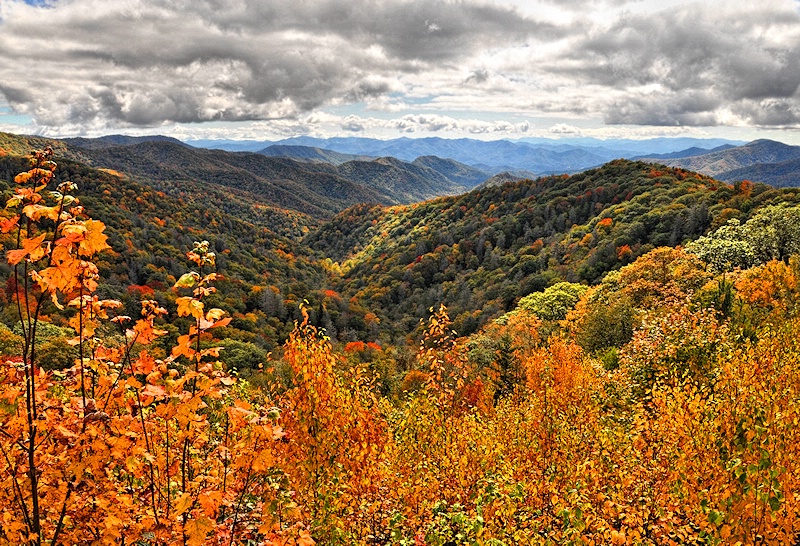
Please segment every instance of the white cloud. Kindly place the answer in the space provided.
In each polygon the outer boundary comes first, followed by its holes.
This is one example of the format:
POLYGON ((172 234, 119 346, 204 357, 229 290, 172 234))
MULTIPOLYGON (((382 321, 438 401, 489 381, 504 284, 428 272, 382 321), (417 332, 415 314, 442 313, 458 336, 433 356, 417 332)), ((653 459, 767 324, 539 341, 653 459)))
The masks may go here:
POLYGON ((581 133, 580 129, 574 126, 567 124, 563 123, 559 123, 551 126, 548 130, 549 134, 560 135, 580 135, 581 133))

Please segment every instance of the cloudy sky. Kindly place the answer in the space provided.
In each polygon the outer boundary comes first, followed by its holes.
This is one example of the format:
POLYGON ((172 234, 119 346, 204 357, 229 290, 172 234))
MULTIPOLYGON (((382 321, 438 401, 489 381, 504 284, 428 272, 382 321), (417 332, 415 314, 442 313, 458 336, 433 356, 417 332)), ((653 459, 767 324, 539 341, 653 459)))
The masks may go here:
POLYGON ((470 137, 488 139, 551 136, 643 137, 685 135, 741 139, 772 138, 800 145, 800 2, 794 0, 55 0, 0 0, 0 130, 57 136, 161 133, 183 138, 232 138, 277 139, 296 135, 396 137, 405 136, 470 137))

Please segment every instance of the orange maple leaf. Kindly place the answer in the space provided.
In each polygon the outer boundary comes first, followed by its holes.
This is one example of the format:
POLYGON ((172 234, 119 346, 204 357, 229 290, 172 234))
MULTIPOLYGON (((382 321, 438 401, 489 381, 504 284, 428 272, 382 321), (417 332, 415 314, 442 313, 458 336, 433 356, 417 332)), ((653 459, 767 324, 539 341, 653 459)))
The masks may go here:
POLYGON ((11 250, 7 252, 7 260, 10 265, 15 265, 19 263, 27 257, 32 263, 42 258, 46 254, 46 249, 41 246, 47 234, 43 233, 37 237, 23 240, 21 249, 11 250))
POLYGON ((111 248, 107 243, 108 237, 103 232, 106 226, 102 221, 88 219, 83 223, 86 229, 83 241, 80 242, 78 253, 83 256, 88 256, 111 248))
POLYGON ((53 250, 52 255, 51 266, 41 271, 38 281, 42 289, 52 291, 67 292, 78 286, 81 275, 81 261, 72 256, 69 252, 66 247, 58 246, 53 250))
POLYGON ((8 233, 17 227, 20 218, 19 214, 12 217, 0 220, 0 232, 4 233, 8 233))

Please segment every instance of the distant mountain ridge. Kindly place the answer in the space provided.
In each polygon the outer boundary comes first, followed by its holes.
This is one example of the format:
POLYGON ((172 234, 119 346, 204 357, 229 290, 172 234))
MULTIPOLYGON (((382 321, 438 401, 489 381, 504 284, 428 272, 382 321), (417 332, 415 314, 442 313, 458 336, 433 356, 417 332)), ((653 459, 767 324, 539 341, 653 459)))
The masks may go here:
POLYGON ((438 137, 418 138, 402 138, 387 140, 357 137, 320 138, 301 136, 275 142, 263 141, 187 141, 189 145, 235 151, 259 151, 275 146, 296 146, 356 156, 380 157, 391 156, 406 161, 412 161, 423 156, 435 156, 440 158, 451 159, 487 172, 490 176, 502 172, 526 171, 534 175, 574 173, 598 166, 613 159, 628 158, 678 152, 694 147, 700 150, 712 150, 724 145, 739 145, 745 142, 720 139, 666 138, 643 140, 603 140, 587 138, 501 140, 487 141, 466 138, 448 139, 438 137))
POLYGON ((80 137, 61 139, 64 142, 71 146, 75 146, 88 149, 100 149, 121 146, 129 146, 146 142, 166 142, 185 146, 187 145, 177 139, 161 135, 139 136, 115 135, 101 136, 103 137, 92 138, 80 137))
POLYGON ((681 159, 728 150, 737 147, 732 145, 727 144, 710 150, 708 149, 701 148, 694 146, 680 151, 662 154, 655 154, 647 156, 647 159, 681 159))
POLYGON ((760 139, 741 146, 689 157, 672 159, 656 158, 647 158, 642 160, 703 173, 723 181, 751 180, 781 187, 792 186, 800 186, 800 146, 793 146, 770 140, 760 139))

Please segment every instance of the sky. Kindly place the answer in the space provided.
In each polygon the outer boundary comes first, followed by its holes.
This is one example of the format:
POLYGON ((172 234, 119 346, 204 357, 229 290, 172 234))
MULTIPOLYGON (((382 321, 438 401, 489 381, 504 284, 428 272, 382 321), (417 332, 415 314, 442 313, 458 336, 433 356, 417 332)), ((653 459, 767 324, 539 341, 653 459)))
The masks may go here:
POLYGON ((646 138, 664 136, 693 136, 752 140, 763 137, 800 145, 800 0, 47 0, 0 0, 0 131, 57 137, 114 134, 163 134, 182 139, 239 139, 276 140, 296 136, 426 137, 494 139, 540 137, 646 138))

